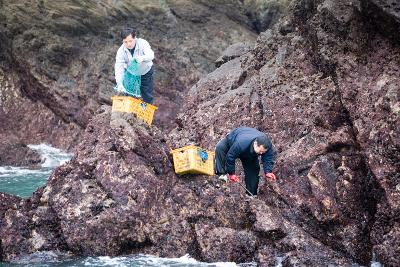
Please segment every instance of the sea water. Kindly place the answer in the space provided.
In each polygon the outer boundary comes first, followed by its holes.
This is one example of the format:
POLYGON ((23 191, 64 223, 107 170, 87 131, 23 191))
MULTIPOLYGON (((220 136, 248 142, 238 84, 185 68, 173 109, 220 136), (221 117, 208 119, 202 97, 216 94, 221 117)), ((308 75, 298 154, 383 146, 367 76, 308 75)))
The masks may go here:
POLYGON ((72 155, 61 150, 50 146, 46 144, 41 144, 39 145, 27 145, 32 149, 38 152, 41 156, 43 161, 41 167, 37 169, 31 169, 20 167, 0 166, 0 192, 4 192, 22 197, 28 197, 39 187, 45 184, 53 169, 71 159, 72 155))
POLYGON ((166 266, 179 267, 237 267, 235 266, 244 267, 253 267, 257 266, 256 263, 248 263, 238 264, 231 262, 222 262, 208 263, 200 262, 192 258, 188 255, 185 255, 179 258, 164 258, 148 255, 130 255, 132 256, 108 257, 110 256, 90 257, 60 261, 52 261, 44 262, 37 258, 33 259, 31 258, 19 261, 19 263, 0 263, 0 267, 20 267, 18 266, 30 267, 81 267, 85 266, 102 267, 114 266, 119 267, 162 267, 166 266))

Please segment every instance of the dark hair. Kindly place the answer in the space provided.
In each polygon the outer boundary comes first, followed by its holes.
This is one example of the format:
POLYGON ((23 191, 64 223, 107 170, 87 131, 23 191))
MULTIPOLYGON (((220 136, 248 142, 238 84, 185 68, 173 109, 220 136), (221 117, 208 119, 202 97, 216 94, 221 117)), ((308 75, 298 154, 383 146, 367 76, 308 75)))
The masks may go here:
POLYGON ((271 142, 267 137, 266 135, 261 135, 256 138, 257 144, 258 146, 262 145, 265 148, 269 148, 271 146, 271 142))
POLYGON ((132 36, 134 39, 136 35, 136 30, 134 28, 128 27, 126 27, 122 29, 120 33, 121 38, 124 39, 128 37, 129 35, 133 35, 132 36))

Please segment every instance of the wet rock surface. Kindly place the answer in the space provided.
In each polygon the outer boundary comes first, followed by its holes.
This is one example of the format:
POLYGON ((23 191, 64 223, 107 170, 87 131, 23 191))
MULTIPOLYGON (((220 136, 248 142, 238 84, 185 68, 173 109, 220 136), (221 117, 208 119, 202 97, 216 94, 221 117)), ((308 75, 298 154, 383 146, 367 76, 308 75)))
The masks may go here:
MULTIPOLYGON (((377 30, 380 22, 368 19, 369 10, 359 1, 299 1, 293 5, 290 15, 277 26, 260 34, 253 48, 248 53, 239 53, 191 87, 176 121, 177 127, 169 132, 144 124, 131 115, 111 112, 109 106, 102 106, 87 125, 74 158, 54 171, 46 186, 18 206, 6 204, 0 225, 2 258, 8 261, 24 254, 54 249, 79 255, 119 255, 135 253, 146 253, 167 257, 181 256, 187 253, 202 261, 227 261, 244 262, 255 261, 261 266, 275 266, 279 261, 284 266, 351 266, 355 263, 368 265, 374 253, 384 266, 399 266, 399 157, 399 105, 400 49, 389 33, 377 30), (279 179, 275 182, 262 180, 257 198, 249 198, 238 184, 223 184, 214 177, 194 175, 178 176, 174 174, 169 150, 192 144, 210 149, 233 128, 243 125, 255 127, 269 135, 278 153, 274 171, 279 179)), ((187 9, 174 8, 181 18, 190 19, 187 9)), ((243 172, 239 163, 236 171, 243 178, 243 172)), ((391 16, 385 9, 381 9, 383 15, 391 16)), ((204 20, 204 16, 192 19, 204 20)))
POLYGON ((61 233, 58 225, 58 221, 54 214, 49 208, 43 207, 38 207, 38 197, 43 191, 39 190, 29 199, 23 199, 3 193, 0 194, 0 199, 2 204, 0 216, 1 254, 1 259, 7 261, 18 259, 21 256, 43 250, 53 250, 65 249, 60 242, 60 237, 61 233))
POLYGON ((35 168, 40 167, 42 160, 40 154, 30 148, 24 144, 18 143, 11 143, 7 142, 0 145, 0 166, 22 166, 26 167, 35 168))

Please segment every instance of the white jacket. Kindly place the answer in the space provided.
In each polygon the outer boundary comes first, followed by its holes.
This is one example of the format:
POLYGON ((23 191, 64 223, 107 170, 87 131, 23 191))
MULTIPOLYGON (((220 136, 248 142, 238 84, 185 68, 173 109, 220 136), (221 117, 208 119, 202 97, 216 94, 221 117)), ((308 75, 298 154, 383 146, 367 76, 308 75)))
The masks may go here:
POLYGON ((143 75, 147 73, 151 68, 153 64, 152 60, 154 59, 154 53, 149 44, 146 40, 137 37, 133 57, 130 52, 123 43, 120 48, 119 48, 116 55, 115 70, 115 78, 118 85, 121 81, 122 82, 125 69, 129 66, 131 62, 134 57, 139 55, 143 57, 143 61, 138 66, 137 73, 133 74, 139 75, 143 75))

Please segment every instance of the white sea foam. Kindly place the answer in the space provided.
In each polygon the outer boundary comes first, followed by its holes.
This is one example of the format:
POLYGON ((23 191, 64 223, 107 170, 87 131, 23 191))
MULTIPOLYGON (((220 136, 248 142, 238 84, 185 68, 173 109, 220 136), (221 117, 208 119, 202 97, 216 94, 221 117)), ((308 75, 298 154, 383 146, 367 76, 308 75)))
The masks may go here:
POLYGON ((71 153, 68 153, 61 150, 53 147, 47 144, 41 144, 37 145, 28 145, 28 147, 38 152, 41 156, 44 162, 41 167, 48 168, 54 168, 58 166, 63 164, 71 159, 72 155, 71 153))
POLYGON ((36 175, 48 175, 51 173, 51 169, 46 168, 38 169, 30 169, 19 167, 4 166, 0 166, 0 177, 11 177, 9 176, 15 177, 27 175, 31 174, 36 175))
POLYGON ((30 169, 22 167, 0 166, 0 192, 4 192, 24 197, 29 197, 38 187, 43 186, 54 168, 68 161, 73 156, 71 154, 45 144, 41 144, 39 145, 27 145, 32 149, 38 152, 42 156, 43 163, 40 169, 30 169))
POLYGON ((111 257, 107 256, 99 257, 90 257, 83 260, 83 265, 88 266, 115 266, 122 267, 129 266, 142 267, 146 266, 151 267, 192 267, 223 267, 252 266, 256 266, 256 263, 250 263, 243 265, 238 265, 233 262, 222 262, 206 263, 197 261, 187 254, 183 256, 178 258, 162 258, 154 256, 148 255, 140 255, 121 257, 111 257))

